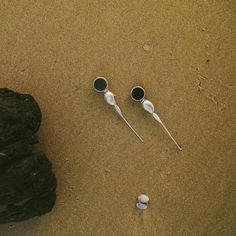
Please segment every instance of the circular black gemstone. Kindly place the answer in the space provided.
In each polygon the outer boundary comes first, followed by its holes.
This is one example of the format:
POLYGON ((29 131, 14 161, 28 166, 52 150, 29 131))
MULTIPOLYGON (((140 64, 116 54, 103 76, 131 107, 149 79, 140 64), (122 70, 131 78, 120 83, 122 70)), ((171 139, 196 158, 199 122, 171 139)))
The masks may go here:
POLYGON ((94 82, 94 87, 97 91, 101 91, 101 92, 105 90, 107 87, 107 81, 103 78, 97 78, 94 82))
POLYGON ((139 101, 143 99, 145 94, 145 92, 143 88, 141 87, 136 87, 132 89, 131 95, 134 100, 139 101))

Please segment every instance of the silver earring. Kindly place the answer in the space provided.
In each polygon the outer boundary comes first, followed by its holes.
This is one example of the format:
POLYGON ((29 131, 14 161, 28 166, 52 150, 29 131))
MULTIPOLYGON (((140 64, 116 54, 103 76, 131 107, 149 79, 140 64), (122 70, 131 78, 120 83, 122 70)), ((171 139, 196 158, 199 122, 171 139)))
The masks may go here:
POLYGON ((102 77, 98 77, 94 80, 93 84, 94 90, 100 93, 104 93, 104 98, 106 102, 110 105, 114 107, 115 110, 118 114, 124 121, 127 125, 139 139, 143 142, 142 138, 141 138, 131 125, 130 125, 126 119, 123 115, 120 108, 116 103, 115 99, 115 95, 111 92, 108 89, 108 82, 106 78, 102 77))
POLYGON ((163 123, 160 118, 154 111, 154 106, 150 101, 145 99, 145 90, 143 87, 139 86, 134 86, 136 87, 133 87, 130 93, 131 98, 135 101, 137 102, 141 102, 144 109, 152 115, 156 121, 160 123, 169 136, 176 145, 177 146, 179 150, 183 150, 182 149, 178 143, 175 140, 166 127, 163 123))

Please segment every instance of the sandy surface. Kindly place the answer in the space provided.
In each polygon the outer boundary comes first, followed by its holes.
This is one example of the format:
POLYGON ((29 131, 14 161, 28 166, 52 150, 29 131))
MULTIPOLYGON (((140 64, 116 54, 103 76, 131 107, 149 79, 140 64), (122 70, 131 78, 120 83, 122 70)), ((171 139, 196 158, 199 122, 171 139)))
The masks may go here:
POLYGON ((236 1, 212 1, 130 0, 118 1, 80 0, 36 1, 22 0, 16 1, 0 0, 0 87, 8 87, 24 93, 30 93, 37 99, 43 112, 43 123, 39 133, 41 148, 48 156, 53 163, 59 186, 57 204, 52 212, 44 216, 20 223, 0 226, 0 236, 27 236, 128 235, 162 236, 177 235, 209 235, 232 236, 236 234, 236 206, 235 117, 236 1), (101 95, 93 91, 91 84, 93 79, 100 74, 109 78, 110 88, 117 96, 117 101, 128 119, 144 139, 144 145, 137 139, 104 101, 101 95), (129 99, 129 91, 135 84, 141 84, 146 88, 148 97, 154 104, 158 113, 183 148, 183 152, 178 152, 175 146, 164 132, 140 106, 129 99), (136 197, 142 192, 147 192, 152 202, 148 209, 141 214, 134 207, 136 197))

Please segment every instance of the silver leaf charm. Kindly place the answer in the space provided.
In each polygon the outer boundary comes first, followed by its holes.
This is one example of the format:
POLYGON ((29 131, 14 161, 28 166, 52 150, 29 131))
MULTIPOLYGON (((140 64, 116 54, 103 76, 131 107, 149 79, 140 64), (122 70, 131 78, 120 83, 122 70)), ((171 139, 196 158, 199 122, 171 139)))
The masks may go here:
POLYGON ((153 104, 149 101, 148 100, 144 100, 142 103, 143 108, 148 112, 152 114, 154 113, 154 108, 153 104))
POLYGON ((106 102, 110 105, 115 106, 116 104, 115 98, 113 93, 109 91, 108 91, 104 94, 104 98, 106 102))
POLYGON ((155 120, 157 120, 160 124, 161 122, 161 120, 159 116, 155 113, 152 114, 155 120))

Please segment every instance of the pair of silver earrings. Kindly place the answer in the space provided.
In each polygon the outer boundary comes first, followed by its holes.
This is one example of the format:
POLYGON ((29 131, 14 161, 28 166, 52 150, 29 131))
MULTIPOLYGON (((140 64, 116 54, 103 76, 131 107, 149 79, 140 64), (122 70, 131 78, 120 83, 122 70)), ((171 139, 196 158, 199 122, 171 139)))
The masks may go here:
MULTIPOLYGON (((102 77, 98 77, 94 80, 93 84, 95 91, 99 92, 100 93, 104 93, 104 98, 106 102, 110 105, 114 107, 115 110, 118 114, 124 121, 137 137, 143 142, 143 140, 140 136, 128 122, 122 113, 120 108, 117 104, 115 100, 115 96, 112 92, 108 90, 108 82, 106 78, 102 77)), ((159 116, 154 112, 154 106, 149 100, 145 99, 145 89, 140 86, 136 86, 131 89, 130 95, 133 100, 137 102, 141 102, 142 105, 145 110, 150 113, 153 117, 164 129, 175 144, 179 150, 183 150, 173 137, 168 130, 161 120, 159 116)))

